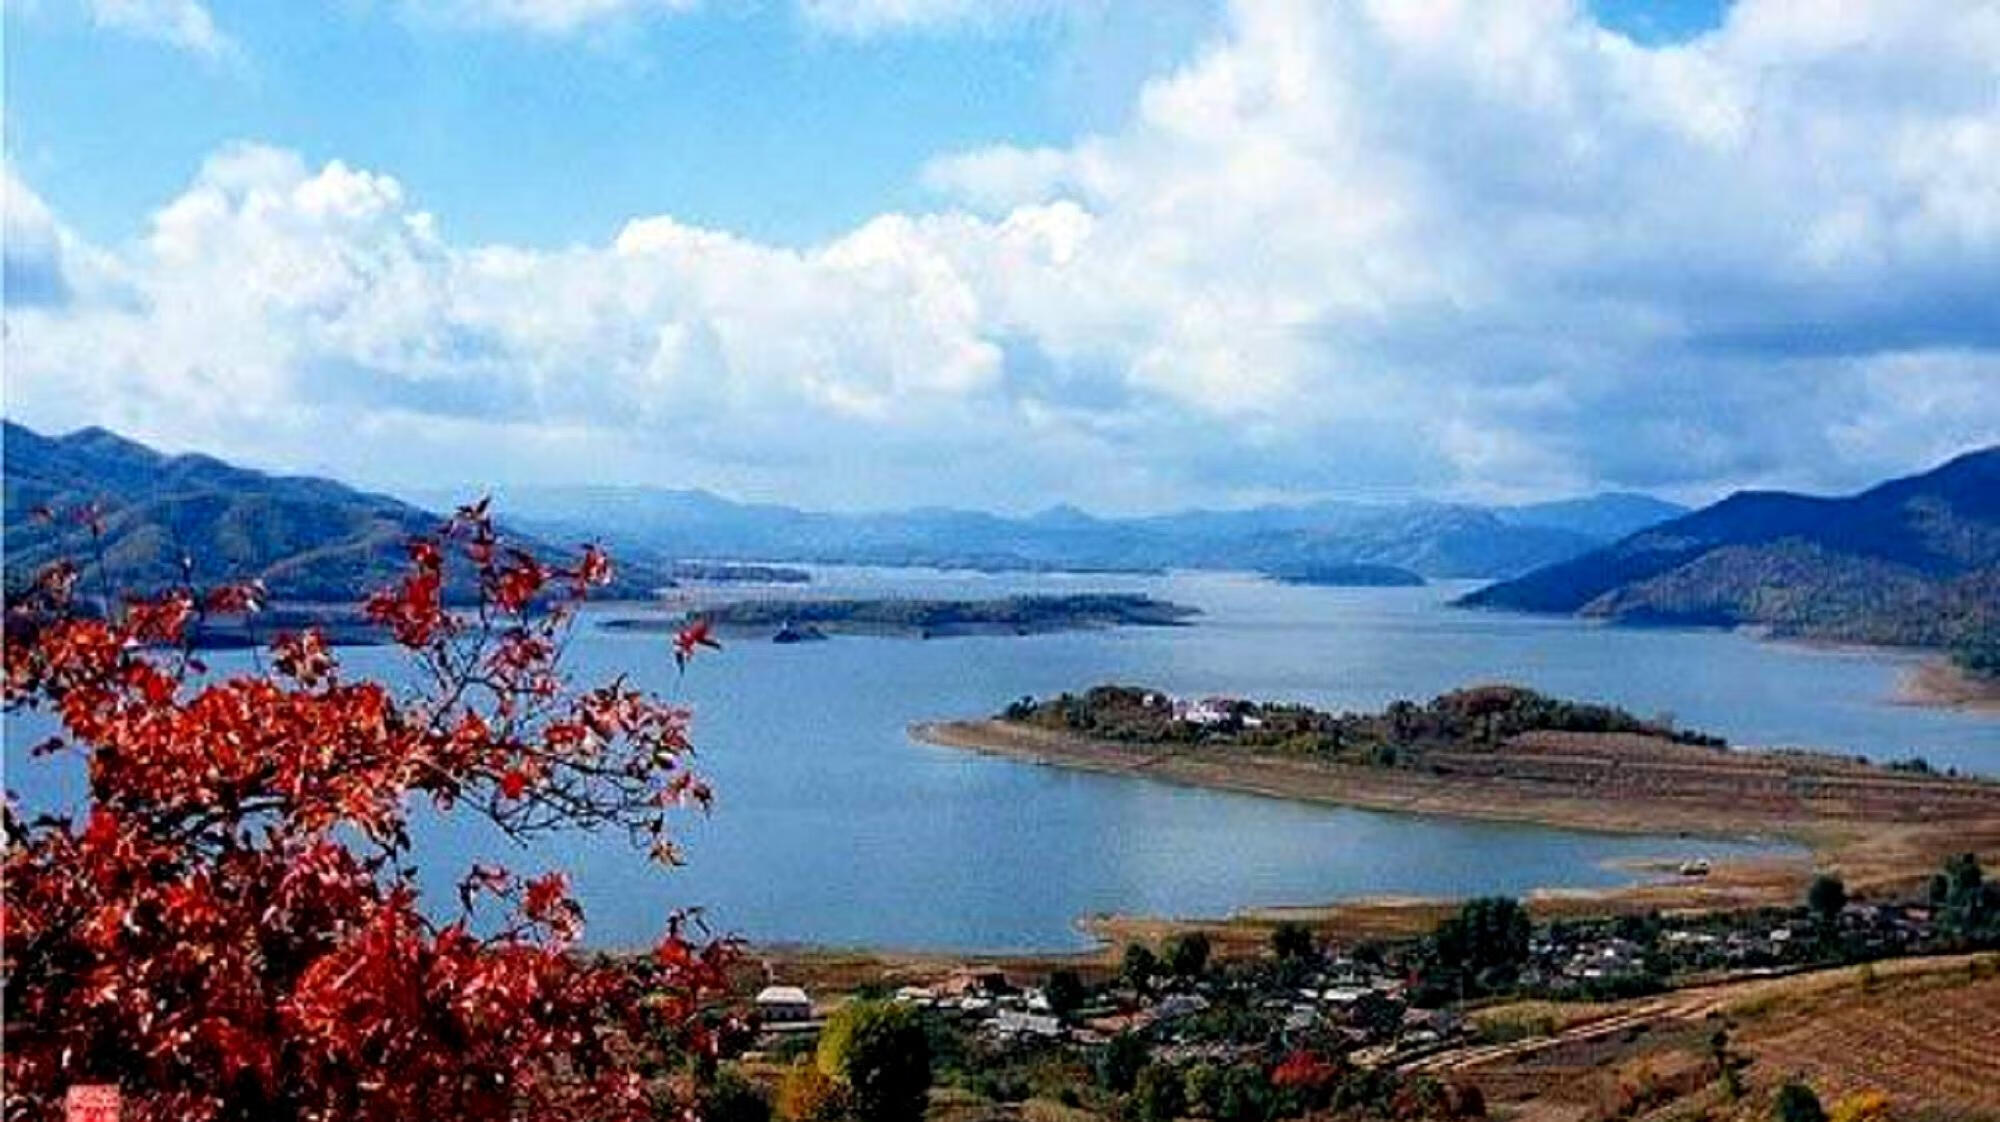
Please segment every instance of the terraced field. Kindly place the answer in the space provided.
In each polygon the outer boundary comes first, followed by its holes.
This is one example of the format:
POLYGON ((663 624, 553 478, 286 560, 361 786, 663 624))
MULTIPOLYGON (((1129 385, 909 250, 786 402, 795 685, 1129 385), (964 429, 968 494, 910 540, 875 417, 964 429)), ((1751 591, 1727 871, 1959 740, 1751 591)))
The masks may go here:
POLYGON ((1616 1117, 1764 1118, 1775 1089, 1789 1078, 1803 1078, 1828 1105, 1863 1091, 1885 1094, 1893 1117, 1945 1122, 2000 1121, 2000 959, 1961 957, 1881 963, 1871 974, 1852 969, 1710 986, 1624 1003, 1592 1007, 1574 1019, 1561 1015, 1561 1006, 1538 1006, 1532 1011, 1563 1026, 1549 1036, 1499 1045, 1475 1045, 1427 1058, 1414 1066, 1447 1078, 1474 1081, 1512 1122, 1588 1122, 1616 1117), (1730 1053, 1743 1060, 1744 1097, 1732 1101, 1722 1095, 1709 1043, 1717 1028, 1728 1032, 1730 1053))
POLYGON ((1893 1103, 1932 1118, 2000 1119, 2000 976, 1989 977, 1953 986, 1915 986, 1874 995, 1856 990, 1823 1004, 1811 1014, 1774 1017, 1772 1023, 1759 1026, 1745 1048, 1758 1058, 1754 1072, 1802 1075, 1826 1098, 1871 1088, 1887 1094, 1893 1103))

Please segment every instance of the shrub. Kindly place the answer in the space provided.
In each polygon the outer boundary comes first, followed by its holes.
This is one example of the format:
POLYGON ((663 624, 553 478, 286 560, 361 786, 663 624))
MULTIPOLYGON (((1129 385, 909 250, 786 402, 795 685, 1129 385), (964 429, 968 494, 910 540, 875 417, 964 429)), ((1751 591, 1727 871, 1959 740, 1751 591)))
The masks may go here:
POLYGON ((811 1064, 801 1062, 787 1070, 780 1084, 776 1105, 779 1116, 787 1122, 839 1122, 847 1116, 847 1104, 844 1086, 811 1064))
POLYGON ((1185 1114, 1187 1103, 1182 1078, 1178 1070, 1163 1064, 1149 1064, 1139 1073, 1133 1093, 1132 1110, 1140 1122, 1172 1122, 1185 1114))
POLYGON ((772 1116, 772 1104, 763 1090, 733 1069, 724 1069, 701 1097, 700 1116, 704 1122, 769 1122, 772 1116))
POLYGON ((1779 1090, 1774 1106, 1774 1118, 1779 1122, 1827 1122, 1827 1117, 1817 1096, 1809 1086, 1795 1079, 1785 1083, 1779 1090))
POLYGON ((1119 1034, 1111 1039, 1097 1058, 1096 1070, 1099 1083, 1107 1090, 1122 1094, 1131 1091, 1135 1085, 1139 1073, 1148 1061, 1148 1050, 1144 1040, 1135 1034, 1127 1032, 1119 1034))
POLYGON ((869 1122, 920 1122, 926 1111, 932 1076, 929 1040, 917 1011, 907 1006, 889 1002, 856 1000, 840 1008, 828 1019, 818 1046, 817 1065, 821 1072, 845 1084, 850 1109, 869 1122))

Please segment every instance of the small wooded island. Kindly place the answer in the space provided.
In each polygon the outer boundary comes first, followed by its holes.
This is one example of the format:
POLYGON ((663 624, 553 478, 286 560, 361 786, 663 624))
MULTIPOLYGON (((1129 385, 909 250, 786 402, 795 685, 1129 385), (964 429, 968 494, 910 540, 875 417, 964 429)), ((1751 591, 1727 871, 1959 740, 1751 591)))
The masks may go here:
POLYGON ((1427 585, 1426 579, 1416 572, 1394 565, 1370 563, 1332 563, 1308 565, 1276 571, 1270 575, 1282 583, 1341 588, 1420 587, 1427 585))
MULTIPOLYGON (((704 608, 699 612, 722 634, 793 642, 839 634, 931 639, 977 635, 1021 635, 1122 626, 1185 626, 1200 610, 1137 593, 1089 593, 1068 595, 1029 595, 980 600, 887 598, 881 599, 800 599, 778 598, 733 601, 704 608)), ((603 623, 615 630, 674 630, 683 624, 681 616, 619 618, 603 623)))

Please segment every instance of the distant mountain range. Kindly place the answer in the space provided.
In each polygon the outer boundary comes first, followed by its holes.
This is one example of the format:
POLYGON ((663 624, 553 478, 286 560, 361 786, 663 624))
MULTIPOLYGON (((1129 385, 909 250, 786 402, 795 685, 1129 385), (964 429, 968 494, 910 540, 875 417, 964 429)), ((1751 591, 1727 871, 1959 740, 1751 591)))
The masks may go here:
MULTIPOLYGON (((1685 511, 1645 496, 1616 494, 1514 508, 1431 503, 1325 503, 1103 519, 1067 506, 1020 518, 939 508, 868 514, 817 513, 778 505, 737 503, 703 492, 640 488, 530 487, 497 495, 501 517, 534 542, 606 541, 624 561, 618 595, 637 595, 715 570, 695 562, 741 559, 962 566, 996 569, 1147 570, 1171 567, 1246 569, 1287 575, 1354 565, 1391 566, 1434 578, 1506 576, 1579 555, 1618 536, 1685 511)), ((319 602, 352 601, 400 572, 407 538, 433 529, 461 493, 424 495, 418 505, 320 478, 271 475, 198 454, 168 455, 98 427, 52 438, 8 421, 4 433, 6 559, 11 580, 59 556, 89 553, 78 526, 46 523, 31 516, 36 507, 64 509, 95 501, 104 508, 106 562, 120 587, 153 588, 179 579, 182 557, 193 560, 197 582, 261 577, 277 598, 319 602)))
POLYGON ((1741 491, 1709 507, 1631 534, 1614 544, 1478 591, 1461 602, 1474 606, 1588 615, 1627 622, 1710 625, 1760 624, 1786 635, 1848 641, 1933 646, 1965 644, 2000 627, 2000 445, 1965 454, 1925 473, 1884 483, 1854 496, 1831 498, 1767 491, 1741 491))
MULTIPOLYGON (((7 581, 12 584, 62 556, 91 568, 93 551, 86 530, 70 520, 35 517, 37 507, 64 512, 95 502, 102 511, 104 562, 115 588, 148 591, 182 580, 181 558, 190 559, 197 584, 261 578, 274 598, 306 602, 352 602, 401 574, 409 537, 437 529, 442 517, 401 501, 318 478, 267 475, 202 455, 169 456, 98 427, 52 438, 8 421, 4 425, 4 522, 7 581)), ((655 568, 626 565, 615 593, 637 596, 673 582, 655 568)), ((563 555, 533 541, 525 543, 545 558, 563 555)))
POLYGON ((1686 508, 1640 495, 1616 494, 1511 508, 1417 502, 1385 504, 1331 502, 1237 510, 1197 510, 1145 517, 1107 518, 1062 505, 1023 518, 942 508, 859 514, 812 512, 782 505, 737 503, 703 491, 604 487, 530 487, 501 489, 500 506, 528 526, 550 532, 601 528, 614 545, 672 558, 752 558, 774 561, 950 566, 995 569, 1144 570, 1168 568, 1224 568, 1287 574, 1331 566, 1362 564, 1393 566, 1435 579, 1509 576, 1588 551, 1632 531, 1684 513, 1686 508))

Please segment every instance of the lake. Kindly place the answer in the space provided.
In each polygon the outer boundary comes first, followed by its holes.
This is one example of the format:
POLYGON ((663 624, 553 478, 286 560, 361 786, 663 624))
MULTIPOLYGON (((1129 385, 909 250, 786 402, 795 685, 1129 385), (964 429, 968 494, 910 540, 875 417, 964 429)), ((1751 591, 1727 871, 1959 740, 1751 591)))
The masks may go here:
MULTIPOLYGON (((512 854, 470 824, 426 822, 418 837, 427 890, 445 895, 472 857, 498 854, 520 869, 558 863, 572 870, 597 946, 638 946, 653 938, 671 907, 704 904, 713 926, 761 941, 961 950, 1048 950, 1087 946, 1075 920, 1098 911, 1217 917, 1247 906, 1318 903, 1376 894, 1462 895, 1618 884, 1630 878, 1612 863, 1640 857, 1726 857, 1775 847, 1750 841, 1624 837, 1349 810, 1045 768, 914 743, 905 731, 913 721, 993 713, 1011 699, 1116 681, 1190 693, 1291 699, 1334 708, 1372 708, 1477 682, 1512 681, 1571 698, 1611 702, 1751 744, 1812 746, 1892 759, 1921 754, 1937 766, 2000 773, 2000 720, 1888 703, 1907 656, 1764 643, 1730 633, 1617 629, 1580 621, 1461 611, 1446 604, 1469 584, 1398 590, 1294 587, 1236 574, 1037 575, 824 568, 804 595, 998 596, 1025 592, 1138 591, 1203 608, 1194 627, 920 641, 845 637, 794 646, 742 641, 700 660, 677 682, 664 636, 604 631, 587 618, 571 651, 581 681, 624 672, 695 707, 700 766, 718 788, 713 816, 683 819, 687 867, 662 871, 629 850, 622 836, 572 836, 512 854)), ((75 786, 43 765, 20 765, 35 722, 9 721, 7 785, 42 803, 75 786)), ((349 667, 393 676, 400 664, 389 650, 346 650, 349 667)))

